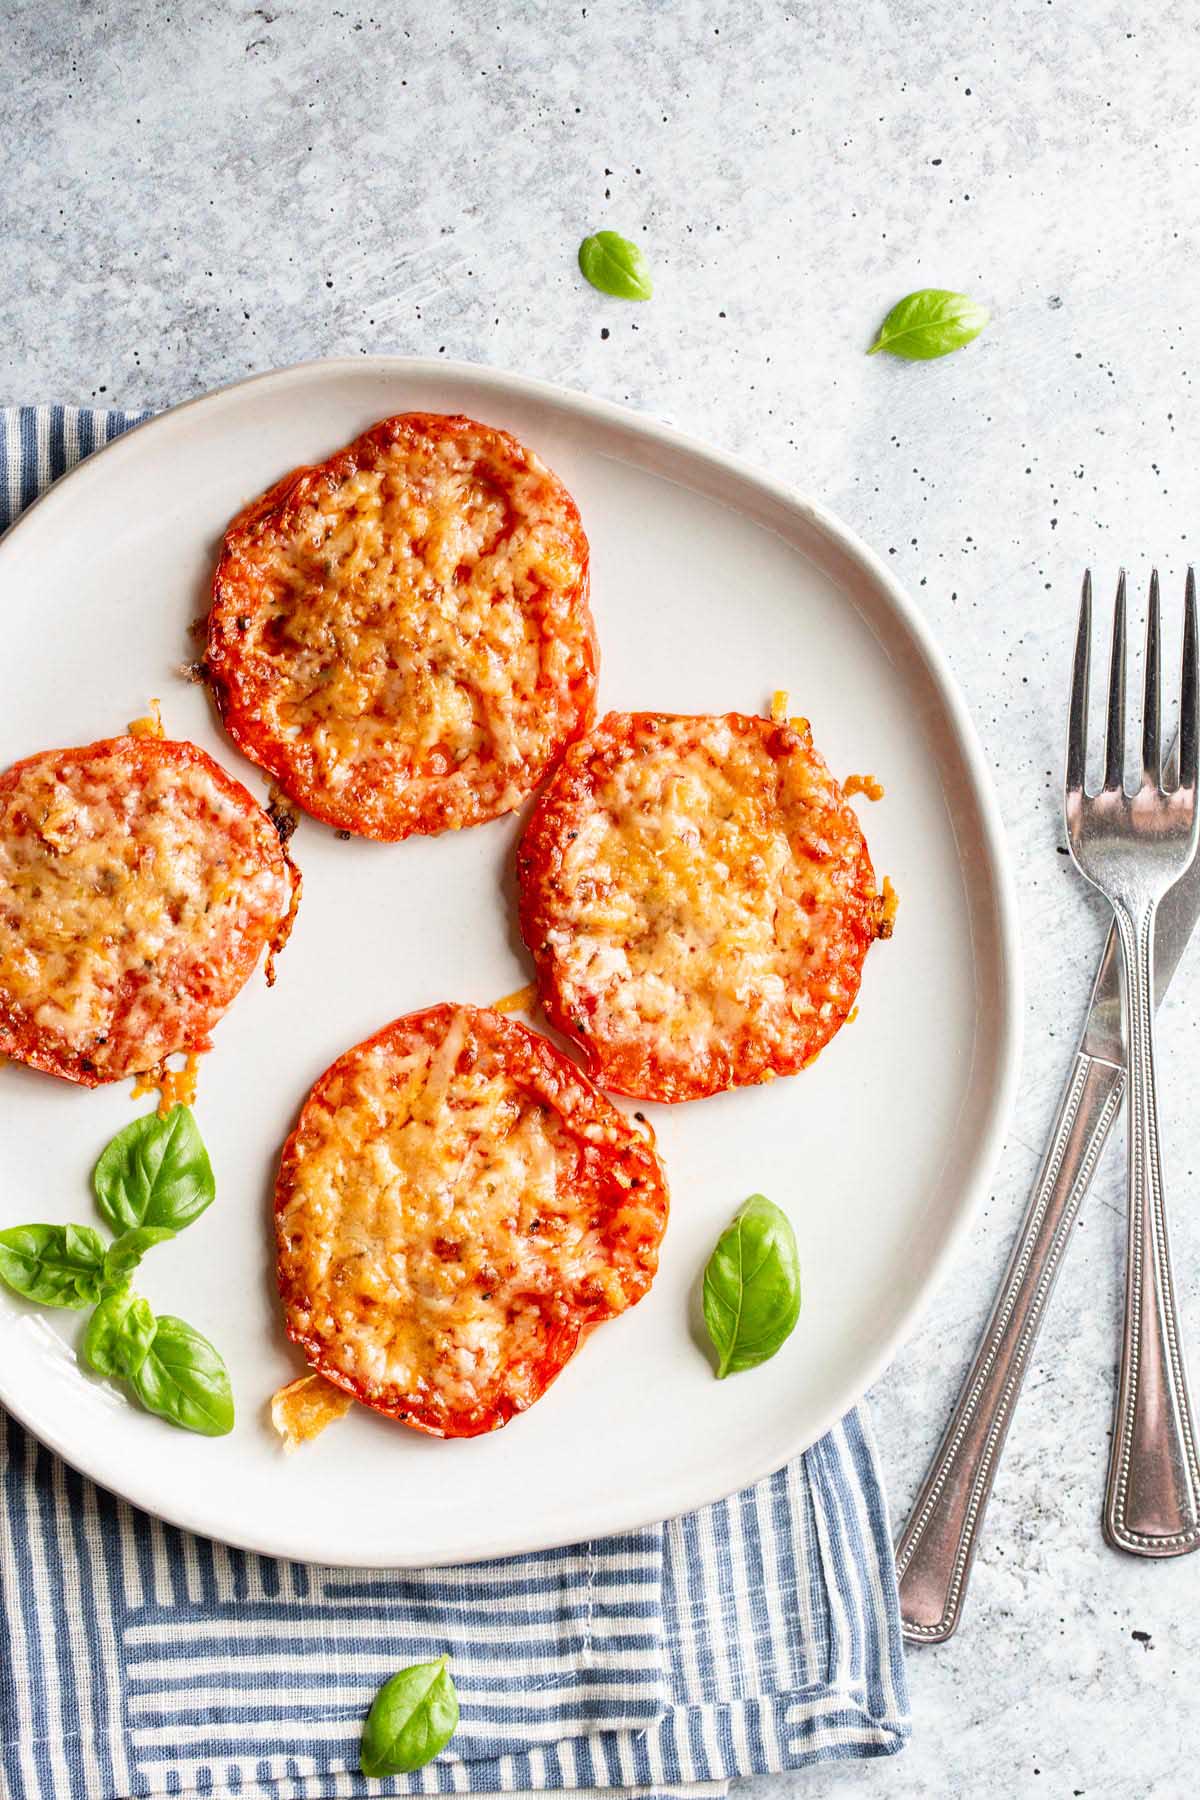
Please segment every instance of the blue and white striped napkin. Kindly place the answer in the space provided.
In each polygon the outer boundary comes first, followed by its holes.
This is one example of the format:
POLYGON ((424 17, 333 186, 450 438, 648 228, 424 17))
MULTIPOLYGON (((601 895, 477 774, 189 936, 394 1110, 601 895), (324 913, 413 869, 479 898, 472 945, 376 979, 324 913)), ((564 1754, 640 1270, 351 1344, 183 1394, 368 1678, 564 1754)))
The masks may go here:
MULTIPOLYGON (((95 1488, 0 1413, 0 1795, 6 1800, 102 1800, 155 1795, 249 1796, 249 1800, 313 1800, 371 1792, 430 1794, 625 1789, 668 1800, 723 1791, 731 1777, 900 1750, 910 1731, 896 1588, 885 1503, 866 1416, 860 1408, 802 1457, 750 1491, 660 1527, 541 1554, 450 1569, 391 1573, 310 1567, 258 1557, 181 1533, 95 1488), (450 1749, 420 1773, 375 1785, 356 1773, 361 1723, 376 1687, 396 1669, 449 1652, 463 1713, 450 1749)), ((72 463, 140 420, 139 415, 47 406, 0 411, 0 529, 72 463)))

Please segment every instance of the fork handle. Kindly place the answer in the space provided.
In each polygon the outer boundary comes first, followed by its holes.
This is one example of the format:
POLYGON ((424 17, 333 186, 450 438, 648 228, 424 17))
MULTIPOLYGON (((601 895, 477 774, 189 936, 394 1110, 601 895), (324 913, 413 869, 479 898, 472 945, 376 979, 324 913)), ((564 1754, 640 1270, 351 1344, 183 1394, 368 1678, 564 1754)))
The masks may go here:
POLYGON ((957 1627, 995 1474, 1045 1312, 1084 1197, 1122 1099, 1126 1074, 1118 1065, 1080 1053, 1076 1055, 1047 1146, 993 1309, 941 1440, 896 1547, 903 1636, 912 1643, 939 1643, 950 1637, 957 1627))
POLYGON ((1179 1556, 1200 1548, 1200 1472, 1171 1272, 1160 1158, 1154 1055, 1154 925, 1157 902, 1148 899, 1134 911, 1123 902, 1113 902, 1122 955, 1128 1073, 1128 1244, 1121 1366, 1103 1519, 1105 1535, 1113 1546, 1141 1557, 1179 1556))

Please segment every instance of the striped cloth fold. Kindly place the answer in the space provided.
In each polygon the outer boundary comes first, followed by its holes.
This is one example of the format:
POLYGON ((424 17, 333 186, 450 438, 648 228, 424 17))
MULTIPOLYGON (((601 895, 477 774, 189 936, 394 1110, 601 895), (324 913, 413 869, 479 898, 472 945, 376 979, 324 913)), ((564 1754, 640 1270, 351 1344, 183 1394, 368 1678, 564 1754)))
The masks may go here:
MULTIPOLYGON (((118 1797, 197 1794, 292 1800, 376 1792, 409 1794, 625 1790, 663 1799, 723 1792, 731 1777, 898 1751, 910 1732, 895 1577, 885 1504, 866 1413, 860 1408, 802 1457, 749 1491, 662 1526, 545 1553, 449 1569, 388 1573, 312 1567, 255 1556, 184 1534, 96 1488, 0 1413, 0 1794, 7 1800, 114 1800, 118 1797), (356 1773, 362 1718, 379 1683, 399 1667, 449 1652, 463 1713, 449 1750, 418 1773, 374 1785, 356 1773)), ((73 463, 145 416, 62 407, 0 410, 0 529, 73 463)))

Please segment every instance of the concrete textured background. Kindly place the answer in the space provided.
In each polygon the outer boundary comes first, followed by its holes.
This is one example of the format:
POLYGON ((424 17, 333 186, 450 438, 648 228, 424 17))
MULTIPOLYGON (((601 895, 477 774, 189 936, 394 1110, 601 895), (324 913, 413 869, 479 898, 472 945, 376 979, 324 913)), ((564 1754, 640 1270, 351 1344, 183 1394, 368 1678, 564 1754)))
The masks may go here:
MULTIPOLYGON (((252 372, 315 356, 380 352, 445 355, 523 370, 638 406, 736 450, 827 502, 888 556, 931 620, 965 689, 993 764, 1020 885, 1029 992, 1023 1087, 994 1194, 924 1326, 871 1397, 896 1515, 906 1508, 986 1312, 1065 1071, 1105 922, 1062 854, 1057 802, 1069 637, 1082 566, 1093 564, 1106 597, 1122 560, 1140 589, 1155 558, 1173 597, 1195 543, 1200 315, 1196 278, 1199 34, 1194 6, 1034 0, 951 8, 925 0, 794 6, 629 0, 343 5, 277 0, 260 7, 164 0, 5 0, 0 38, 0 137, 5 154, 0 400, 163 406, 252 372), (862 355, 889 304, 924 284, 963 288, 992 305, 993 325, 966 353, 923 366, 862 355), (658 280, 652 304, 626 307, 589 291, 574 271, 579 237, 605 225, 641 238, 658 280)), ((1121 1281, 1123 1185, 1119 1151, 1103 1166, 1077 1235, 1003 1468, 964 1629, 950 1645, 911 1656, 915 1738, 901 1758, 751 1782, 754 1800, 812 1796, 1180 1796, 1193 1792, 1200 1648, 1200 1559, 1150 1566, 1111 1554, 1099 1536, 1121 1281)), ((1193 953, 1163 1015, 1164 1125, 1182 1306, 1200 1371, 1200 1127, 1192 1108, 1200 966, 1193 953)))

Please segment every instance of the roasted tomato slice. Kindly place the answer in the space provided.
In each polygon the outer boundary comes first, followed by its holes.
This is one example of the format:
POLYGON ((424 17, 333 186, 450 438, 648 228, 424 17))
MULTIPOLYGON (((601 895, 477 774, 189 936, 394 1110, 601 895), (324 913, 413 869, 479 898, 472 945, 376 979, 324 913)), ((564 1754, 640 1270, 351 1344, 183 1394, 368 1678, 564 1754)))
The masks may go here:
POLYGON ((637 1303, 652 1284, 668 1210, 666 1183, 647 1127, 622 1115, 561 1051, 523 1025, 489 1010, 445 1004, 398 1019, 339 1058, 315 1084, 283 1152, 276 1190, 278 1269, 287 1329, 314 1369, 370 1407, 437 1437, 469 1437, 496 1429, 535 1402, 573 1354, 584 1331, 637 1303))
POLYGON ((390 840, 473 825, 516 808, 593 716, 597 655, 588 599, 588 548, 575 503, 557 478, 510 434, 459 416, 405 414, 381 422, 323 464, 290 473, 230 524, 214 580, 205 665, 225 726, 242 752, 271 772, 291 800, 318 819, 366 837, 390 840))
POLYGON ((864 954, 874 938, 890 929, 858 819, 811 742, 807 726, 736 714, 712 717, 613 713, 568 752, 537 803, 518 850, 521 930, 536 963, 540 996, 552 1022, 581 1046, 594 1079, 614 1091, 648 1099, 680 1102, 797 1071, 817 1054, 845 1021, 859 988, 864 954))
POLYGON ((264 949, 279 947, 289 926, 300 883, 272 824, 251 795, 195 744, 131 735, 30 757, 0 774, 0 1053, 88 1087, 153 1068, 172 1052, 207 1050, 210 1031, 247 980, 264 949))

